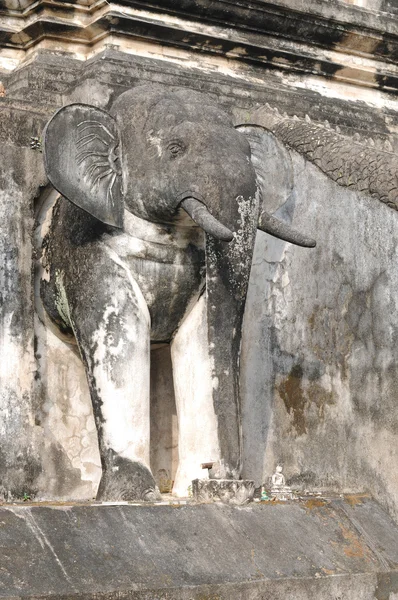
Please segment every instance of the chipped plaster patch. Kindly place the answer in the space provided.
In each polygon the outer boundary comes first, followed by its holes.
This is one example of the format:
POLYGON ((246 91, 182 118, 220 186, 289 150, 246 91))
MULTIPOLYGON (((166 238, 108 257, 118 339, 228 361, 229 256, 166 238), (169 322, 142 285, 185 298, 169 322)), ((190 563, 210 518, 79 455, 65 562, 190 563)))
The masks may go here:
POLYGON ((161 157, 163 152, 162 145, 162 140, 160 136, 152 135, 154 134, 153 130, 150 130, 147 134, 147 139, 150 144, 155 147, 157 151, 158 157, 161 157))

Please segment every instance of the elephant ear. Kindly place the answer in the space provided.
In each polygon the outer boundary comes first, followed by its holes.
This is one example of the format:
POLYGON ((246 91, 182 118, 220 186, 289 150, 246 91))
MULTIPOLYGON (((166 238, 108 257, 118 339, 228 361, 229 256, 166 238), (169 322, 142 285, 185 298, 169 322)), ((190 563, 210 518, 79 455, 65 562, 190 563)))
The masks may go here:
POLYGON ((293 169, 291 157, 286 148, 276 139, 274 135, 261 127, 253 125, 241 125, 236 128, 247 136, 250 145, 252 157, 252 163, 255 169, 260 190, 260 215, 259 220, 261 223, 261 213, 265 210, 269 213, 273 214, 286 202, 292 193, 294 181, 293 176, 293 169))
MULTIPOLYGON (((248 139, 251 148, 252 162, 256 172, 260 195, 260 204, 258 224, 259 229, 286 241, 304 247, 313 247, 317 244, 313 239, 293 229, 290 225, 271 215, 286 205, 289 209, 289 200, 293 190, 294 182, 292 159, 286 147, 280 143, 272 133, 263 127, 255 125, 240 125, 235 128, 245 134, 248 139)), ((289 210, 285 211, 289 217, 289 210)))
POLYGON ((43 134, 43 147, 45 170, 51 183, 63 196, 102 222, 122 229, 124 207, 120 161, 119 156, 119 136, 115 119, 104 110, 83 104, 70 104, 58 110, 48 123, 43 134))

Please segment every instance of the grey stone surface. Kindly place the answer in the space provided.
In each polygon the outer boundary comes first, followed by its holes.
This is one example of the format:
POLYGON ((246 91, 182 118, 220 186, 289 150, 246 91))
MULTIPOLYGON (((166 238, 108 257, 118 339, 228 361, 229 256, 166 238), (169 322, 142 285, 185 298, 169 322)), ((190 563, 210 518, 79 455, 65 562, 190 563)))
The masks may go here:
POLYGON ((192 496, 195 501, 202 502, 221 502, 225 504, 238 505, 242 505, 250 502, 253 498, 255 490, 254 482, 246 480, 208 479, 197 479, 192 481, 192 496))
POLYGON ((0 367, 0 458, 0 496, 22 497, 25 489, 33 489, 41 472, 40 457, 41 440, 31 425, 34 420, 35 408, 32 404, 33 373, 35 369, 33 316, 33 298, 31 285, 33 249, 30 234, 33 227, 32 200, 45 180, 41 155, 30 150, 29 146, 31 133, 40 131, 43 121, 43 112, 39 109, 27 113, 25 105, 11 106, 6 101, 3 106, 1 131, 0 220, 0 367), (13 481, 9 486, 6 481, 13 481))
POLYGON ((157 600, 217 600, 307 600, 314 597, 320 600, 392 600, 398 592, 397 559, 398 529, 374 501, 365 497, 346 500, 310 499, 302 502, 254 505, 233 508, 220 505, 172 506, 9 506, 0 508, 0 597, 6 599, 41 599, 122 598, 157 600))

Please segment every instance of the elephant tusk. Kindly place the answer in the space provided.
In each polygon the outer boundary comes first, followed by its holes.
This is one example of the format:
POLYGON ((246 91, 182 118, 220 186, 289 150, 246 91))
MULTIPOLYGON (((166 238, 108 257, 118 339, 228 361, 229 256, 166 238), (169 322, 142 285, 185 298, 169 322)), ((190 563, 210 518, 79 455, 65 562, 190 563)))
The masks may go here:
POLYGON ((312 248, 316 246, 316 241, 298 232, 283 222, 264 211, 262 211, 258 225, 258 229, 285 241, 292 243, 299 246, 312 248))
POLYGON ((207 233, 222 241, 229 242, 233 239, 233 232, 222 224, 214 217, 210 213, 205 205, 194 197, 187 197, 181 202, 181 206, 196 224, 198 225, 207 233))

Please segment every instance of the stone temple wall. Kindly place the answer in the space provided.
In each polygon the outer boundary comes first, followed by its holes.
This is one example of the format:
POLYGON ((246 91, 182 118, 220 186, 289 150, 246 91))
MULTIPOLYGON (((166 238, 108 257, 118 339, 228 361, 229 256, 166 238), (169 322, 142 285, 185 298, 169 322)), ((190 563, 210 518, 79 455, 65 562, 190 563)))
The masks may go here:
MULTIPOLYGON (((207 92, 233 114, 235 123, 250 126, 259 107, 278 108, 280 113, 337 127, 352 142, 358 134, 394 156, 398 149, 397 83, 398 29, 392 2, 308 2, 297 7, 292 0, 280 0, 226 8, 219 2, 150 3, 150 7, 127 2, 121 4, 76 2, 73 12, 58 3, 41 3, 42 12, 35 12, 31 2, 4 2, 0 14, 0 77, 3 91, 0 103, 0 493, 7 501, 29 495, 49 499, 89 499, 95 496, 101 470, 96 435, 83 366, 73 343, 56 336, 44 319, 37 291, 41 241, 46 232, 45 209, 57 197, 45 177, 39 141, 44 126, 56 109, 70 102, 85 102, 106 109, 122 91, 146 81, 183 86, 207 92)), ((301 249, 258 232, 246 310, 241 359, 242 397, 243 476, 255 479, 257 486, 269 477, 277 463, 282 463, 288 481, 295 489, 371 492, 398 518, 398 346, 397 265, 398 213, 371 194, 365 184, 361 190, 340 186, 295 149, 287 149, 280 140, 267 162, 266 184, 274 213, 317 240, 316 249, 301 249), (285 171, 291 177, 286 194, 279 195, 285 171)), ((178 460, 177 422, 167 346, 153 349, 152 389, 151 460, 155 475, 164 468, 173 478, 178 460)))

